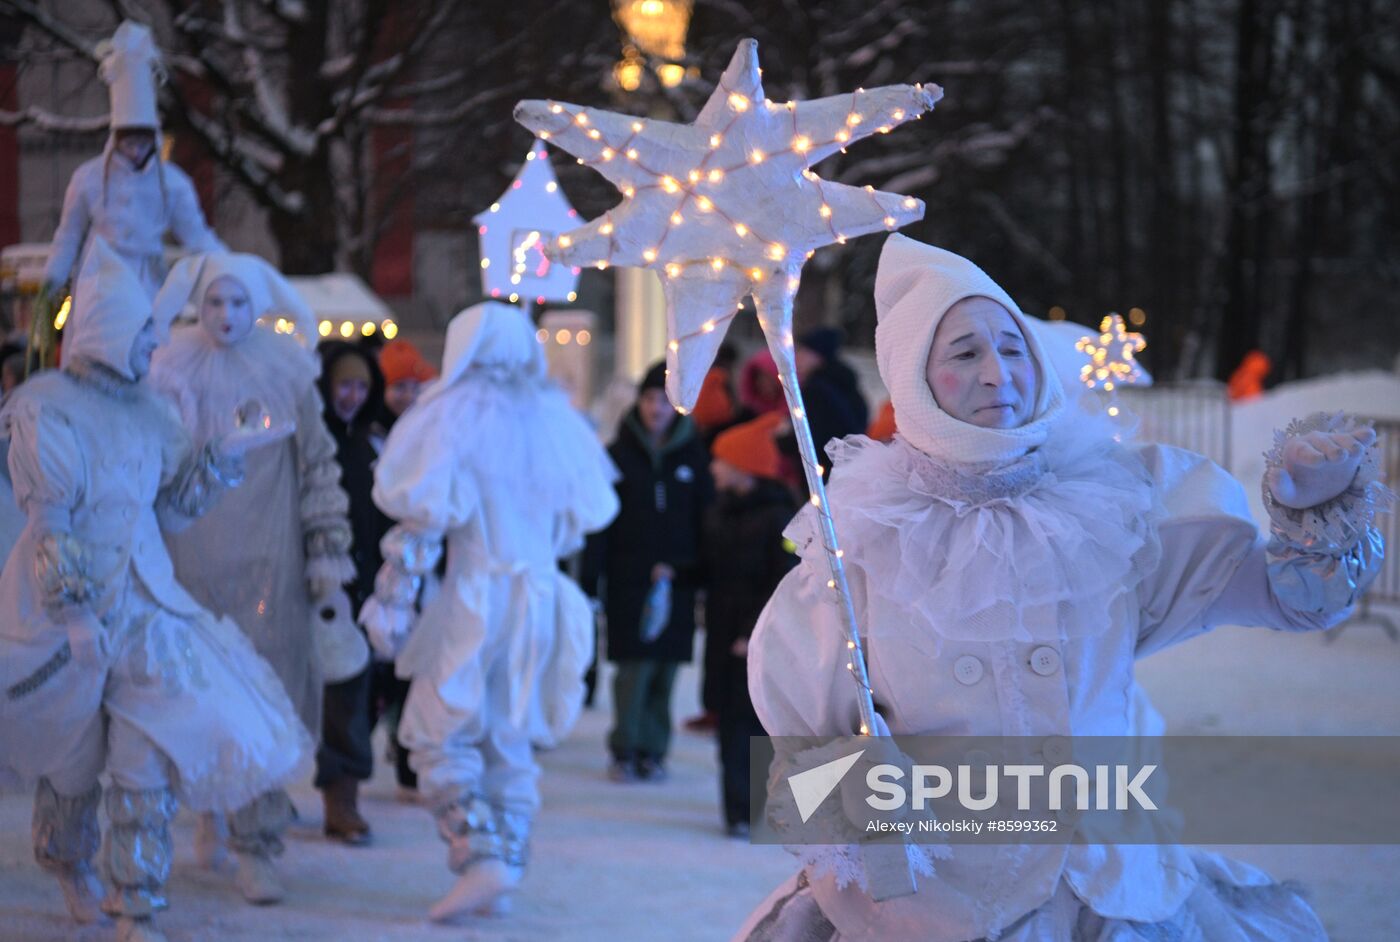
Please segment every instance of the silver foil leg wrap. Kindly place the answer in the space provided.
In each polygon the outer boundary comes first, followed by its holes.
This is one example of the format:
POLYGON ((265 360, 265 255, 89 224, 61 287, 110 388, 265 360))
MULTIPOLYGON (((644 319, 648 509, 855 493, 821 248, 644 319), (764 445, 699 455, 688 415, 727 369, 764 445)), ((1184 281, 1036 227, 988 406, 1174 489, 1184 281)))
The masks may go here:
POLYGON ((501 839, 502 857, 506 863, 523 868, 528 863, 531 820, 529 815, 503 810, 497 810, 496 815, 498 832, 501 839))
POLYGON ((46 871, 65 875, 91 871, 92 861, 101 842, 97 812, 101 791, 100 785, 95 785, 87 791, 75 796, 64 796, 57 793, 47 778, 41 778, 37 784, 33 806, 32 835, 35 858, 39 866, 46 871))
POLYGON ((500 859, 511 865, 523 867, 527 861, 531 820, 529 816, 494 807, 481 796, 470 794, 436 808, 434 813, 440 835, 449 846, 449 868, 455 873, 462 873, 475 862, 486 859, 500 859))
POLYGON ((235 852, 269 858, 282 855, 283 850, 282 835, 293 819, 293 808, 289 797, 284 790, 278 789, 263 794, 235 811, 228 818, 229 836, 228 844, 235 852))
POLYGON ((171 869, 172 843, 169 826, 177 811, 178 804, 172 791, 166 787, 135 791, 114 787, 107 792, 106 803, 110 824, 104 848, 104 868, 112 889, 102 906, 109 914, 130 917, 146 917, 168 906, 163 891, 171 869))

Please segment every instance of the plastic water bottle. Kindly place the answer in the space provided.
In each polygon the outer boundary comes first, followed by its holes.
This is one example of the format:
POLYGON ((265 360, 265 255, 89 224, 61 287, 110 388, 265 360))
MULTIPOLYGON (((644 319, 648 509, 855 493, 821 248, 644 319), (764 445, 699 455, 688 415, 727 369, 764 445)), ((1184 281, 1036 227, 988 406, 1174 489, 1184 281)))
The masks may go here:
POLYGON ((655 581, 648 593, 642 612, 640 630, 642 642, 651 644, 663 633, 669 622, 671 610, 671 579, 666 576, 655 581))

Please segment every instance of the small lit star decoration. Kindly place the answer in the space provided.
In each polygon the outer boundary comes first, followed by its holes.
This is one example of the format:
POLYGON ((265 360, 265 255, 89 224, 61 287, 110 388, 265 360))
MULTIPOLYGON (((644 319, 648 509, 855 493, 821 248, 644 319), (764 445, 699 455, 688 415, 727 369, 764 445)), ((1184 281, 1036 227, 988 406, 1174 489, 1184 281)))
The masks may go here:
POLYGON ((1151 385, 1151 379, 1136 362, 1135 355, 1145 349, 1147 343, 1141 333, 1127 331, 1122 316, 1112 312, 1101 321, 1099 337, 1085 336, 1076 343, 1076 349, 1090 358, 1080 370, 1080 380, 1090 389, 1102 389, 1109 397, 1108 414, 1115 417, 1119 415, 1115 391, 1120 386, 1151 385))
POLYGON ((525 303, 572 302, 577 298, 576 290, 580 268, 576 265, 556 264, 544 254, 544 249, 551 238, 578 225, 579 218, 560 188, 543 145, 536 142, 532 147, 515 178, 498 200, 472 220, 478 227, 483 289, 491 298, 504 298, 513 303, 524 298, 525 303))
POLYGON ((883 133, 932 109, 943 93, 937 85, 888 86, 810 101, 777 103, 764 98, 755 40, 742 40, 708 102, 691 125, 644 119, 559 102, 530 100, 517 104, 515 118, 541 138, 561 147, 614 182, 624 197, 618 206, 579 229, 561 235, 546 251, 565 263, 645 267, 660 271, 666 295, 668 327, 667 392, 682 413, 692 408, 726 331, 747 296, 752 296, 761 329, 779 369, 831 571, 828 586, 839 594, 844 612, 848 666, 860 688, 860 732, 867 735, 874 727, 869 685, 850 593, 797 380, 792 335, 793 304, 804 263, 818 248, 869 233, 892 230, 923 217, 924 203, 909 196, 824 181, 809 167, 872 133, 883 133))

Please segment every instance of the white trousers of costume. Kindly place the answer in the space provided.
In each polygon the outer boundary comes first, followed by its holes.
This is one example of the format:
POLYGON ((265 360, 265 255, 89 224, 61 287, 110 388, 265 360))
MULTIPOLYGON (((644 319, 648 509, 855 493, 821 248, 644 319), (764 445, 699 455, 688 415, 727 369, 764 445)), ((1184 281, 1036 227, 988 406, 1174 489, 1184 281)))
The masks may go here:
POLYGON ((50 872, 80 872, 91 868, 98 842, 99 775, 105 769, 112 783, 105 797, 110 824, 102 863, 111 887, 103 908, 116 915, 145 916, 167 905, 162 890, 169 875, 172 852, 169 825, 178 808, 177 795, 198 810, 230 811, 231 846, 236 850, 267 854, 281 851, 280 834, 290 820, 291 804, 278 785, 294 770, 306 745, 306 734, 297 728, 284 692, 266 687, 275 677, 244 641, 228 641, 236 626, 206 616, 186 620, 163 610, 134 578, 106 630, 107 652, 102 664, 75 662, 62 636, 45 636, 30 643, 0 640, 5 706, 0 742, 6 763, 37 782, 32 833, 37 863, 50 872))

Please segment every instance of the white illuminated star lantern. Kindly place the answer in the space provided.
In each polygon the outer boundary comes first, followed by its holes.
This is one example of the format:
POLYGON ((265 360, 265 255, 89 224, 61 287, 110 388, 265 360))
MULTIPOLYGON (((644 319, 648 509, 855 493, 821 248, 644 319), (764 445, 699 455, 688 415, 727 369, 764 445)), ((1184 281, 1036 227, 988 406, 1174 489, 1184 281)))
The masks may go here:
POLYGON ((1080 379, 1090 389, 1100 388, 1111 394, 1118 386, 1151 386, 1151 377, 1137 363, 1135 355, 1145 349, 1146 342, 1142 334, 1127 331, 1122 317, 1114 312, 1102 319, 1098 337, 1086 336, 1076 343, 1076 349, 1088 356, 1090 361, 1080 369, 1080 379))
POLYGON ((676 124, 551 101, 531 100, 518 103, 515 118, 542 138, 563 148, 610 179, 625 197, 615 208, 582 227, 559 236, 545 251, 563 264, 654 268, 661 274, 668 303, 668 394, 677 407, 690 409, 729 325, 747 295, 753 297, 761 326, 780 369, 792 359, 792 307, 803 264, 817 248, 868 233, 892 230, 923 217, 924 204, 913 197, 824 181, 809 166, 869 135, 884 132, 931 109, 943 94, 937 85, 889 86, 811 101, 776 103, 764 98, 755 40, 741 42, 716 89, 693 124, 676 124))

